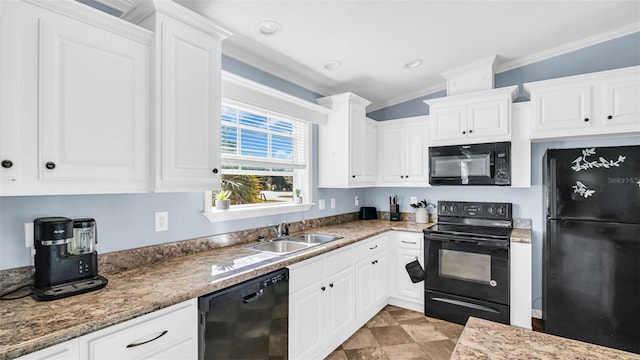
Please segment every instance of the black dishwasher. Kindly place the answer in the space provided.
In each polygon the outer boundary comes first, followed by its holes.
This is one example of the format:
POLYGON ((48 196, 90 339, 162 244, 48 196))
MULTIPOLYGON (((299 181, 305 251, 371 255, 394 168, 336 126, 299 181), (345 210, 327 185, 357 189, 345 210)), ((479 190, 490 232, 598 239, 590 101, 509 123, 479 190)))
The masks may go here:
POLYGON ((288 359, 288 313, 289 273, 288 269, 284 268, 204 296, 199 298, 199 359, 203 360, 218 359, 288 359))

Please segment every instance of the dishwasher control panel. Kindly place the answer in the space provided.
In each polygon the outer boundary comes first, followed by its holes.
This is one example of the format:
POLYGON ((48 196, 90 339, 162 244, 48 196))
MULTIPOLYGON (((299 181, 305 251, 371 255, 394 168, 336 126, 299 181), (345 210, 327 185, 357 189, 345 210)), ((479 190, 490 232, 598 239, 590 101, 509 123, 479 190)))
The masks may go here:
POLYGON ((289 275, 288 270, 287 272, 278 274, 266 279, 263 279, 262 284, 261 282, 260 288, 263 289, 281 282, 288 281, 289 279, 289 275))

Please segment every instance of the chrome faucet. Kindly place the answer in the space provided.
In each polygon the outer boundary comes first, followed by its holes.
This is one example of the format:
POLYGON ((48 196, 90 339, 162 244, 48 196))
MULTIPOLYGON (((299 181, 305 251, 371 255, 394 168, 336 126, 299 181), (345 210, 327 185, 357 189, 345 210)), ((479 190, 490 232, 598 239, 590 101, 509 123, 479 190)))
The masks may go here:
POLYGON ((276 225, 271 225, 271 229, 273 230, 276 235, 276 237, 288 236, 289 234, 289 224, 283 222, 276 227, 276 225))

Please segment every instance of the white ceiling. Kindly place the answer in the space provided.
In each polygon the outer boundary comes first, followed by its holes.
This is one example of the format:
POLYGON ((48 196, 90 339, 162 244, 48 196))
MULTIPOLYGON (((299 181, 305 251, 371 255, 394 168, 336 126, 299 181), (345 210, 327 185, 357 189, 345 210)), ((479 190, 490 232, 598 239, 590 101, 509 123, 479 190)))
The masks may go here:
POLYGON ((483 0, 455 1, 348 1, 308 0, 286 1, 261 0, 257 1, 175 0, 210 19, 235 34, 223 42, 223 52, 227 55, 316 92, 327 95, 351 91, 371 101, 370 111, 409 100, 444 88, 442 72, 497 55, 497 73, 502 71, 598 42, 640 30, 640 0, 628 1, 605 0, 599 1, 487 1, 483 0), (282 25, 282 32, 268 38, 258 32, 257 24, 265 20, 276 21, 282 25), (424 63, 416 69, 405 69, 402 65, 416 58, 424 59, 424 63), (338 70, 326 70, 323 65, 334 58, 344 64, 338 70))

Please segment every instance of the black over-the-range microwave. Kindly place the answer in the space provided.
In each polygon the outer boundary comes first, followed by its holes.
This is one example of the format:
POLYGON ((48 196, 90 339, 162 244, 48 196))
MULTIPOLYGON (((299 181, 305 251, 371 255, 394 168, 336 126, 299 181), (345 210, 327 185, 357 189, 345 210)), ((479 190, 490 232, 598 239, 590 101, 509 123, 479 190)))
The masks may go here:
POLYGON ((494 185, 507 186, 511 185, 511 175, 510 156, 511 142, 499 142, 497 143, 489 143, 462 145, 434 147, 429 147, 429 184, 434 185, 494 185))

